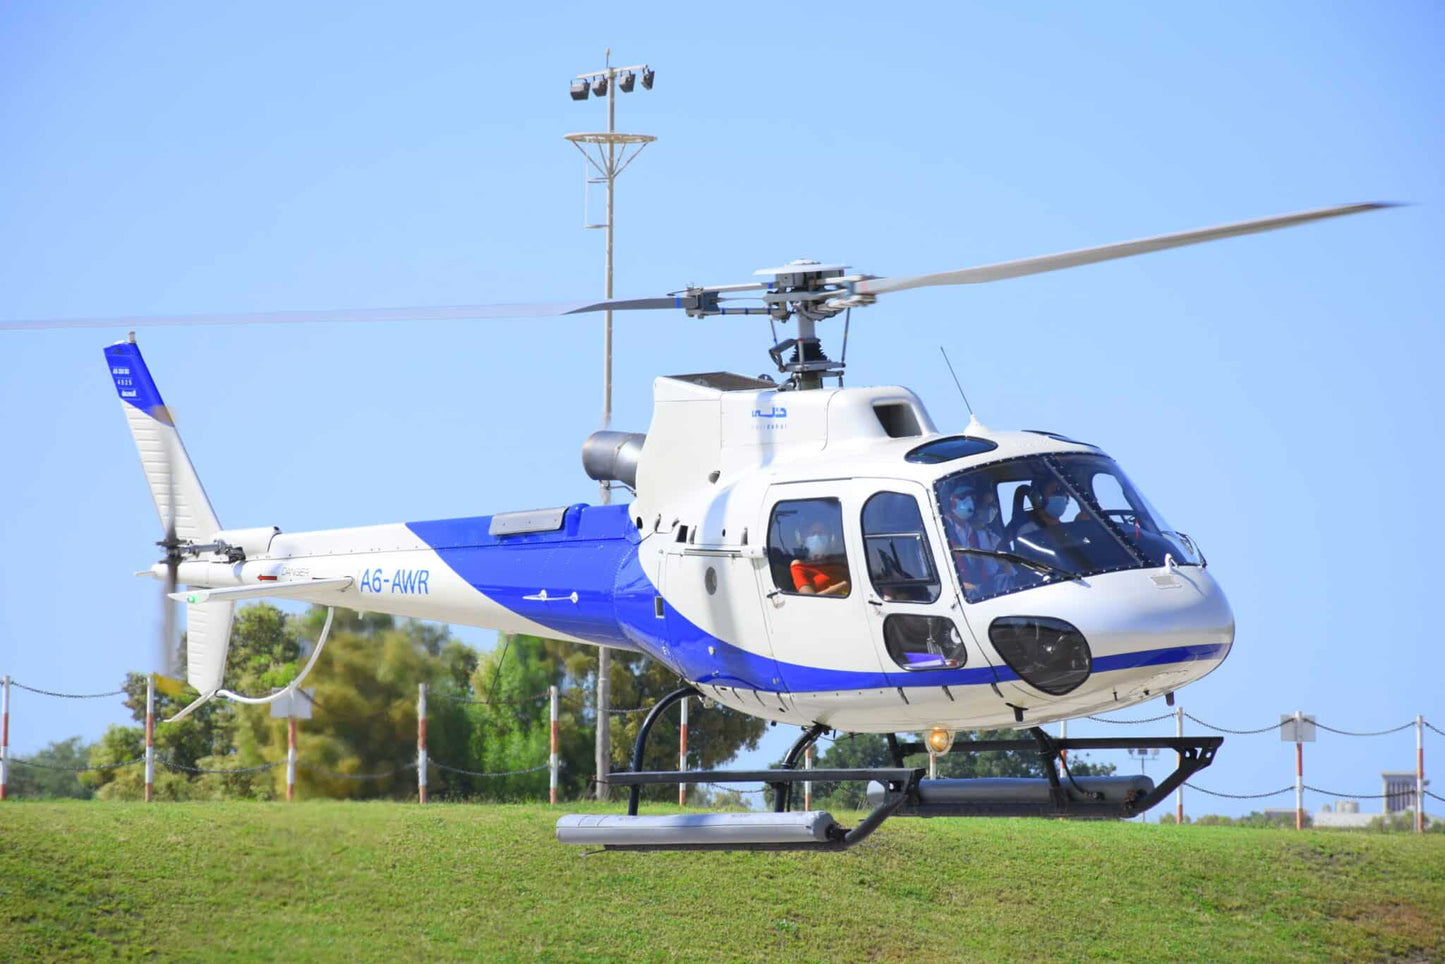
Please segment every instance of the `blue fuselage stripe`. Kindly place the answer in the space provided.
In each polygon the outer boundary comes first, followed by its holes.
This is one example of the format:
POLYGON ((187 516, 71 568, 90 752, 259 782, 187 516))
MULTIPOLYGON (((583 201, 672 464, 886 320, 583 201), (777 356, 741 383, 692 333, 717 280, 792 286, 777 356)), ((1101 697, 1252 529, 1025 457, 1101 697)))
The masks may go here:
MULTIPOLYGON (((660 594, 641 568, 638 547, 641 540, 625 506, 572 506, 566 511, 562 527, 556 531, 499 536, 489 533, 491 516, 406 523, 465 582, 515 614, 558 632, 601 644, 640 651, 666 665, 690 681, 772 692, 833 692, 893 688, 986 685, 1020 679, 1005 665, 911 672, 860 672, 782 662, 711 635, 663 600, 664 618, 656 617, 656 600, 660 594)), ((1229 651, 1228 643, 1169 647, 1095 657, 1094 673, 1221 658, 1229 651)))

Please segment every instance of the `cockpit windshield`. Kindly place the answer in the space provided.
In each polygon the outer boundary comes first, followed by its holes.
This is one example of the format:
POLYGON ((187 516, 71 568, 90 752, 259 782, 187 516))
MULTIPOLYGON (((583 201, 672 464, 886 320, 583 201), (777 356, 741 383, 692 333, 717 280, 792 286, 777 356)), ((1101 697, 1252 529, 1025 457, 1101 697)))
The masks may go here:
POLYGON ((1078 453, 1016 458, 946 476, 935 485, 952 557, 967 600, 973 602, 1059 580, 1135 568, 1156 568, 1168 564, 1201 565, 1203 561, 1188 538, 1170 529, 1112 460, 1100 454, 1078 453))

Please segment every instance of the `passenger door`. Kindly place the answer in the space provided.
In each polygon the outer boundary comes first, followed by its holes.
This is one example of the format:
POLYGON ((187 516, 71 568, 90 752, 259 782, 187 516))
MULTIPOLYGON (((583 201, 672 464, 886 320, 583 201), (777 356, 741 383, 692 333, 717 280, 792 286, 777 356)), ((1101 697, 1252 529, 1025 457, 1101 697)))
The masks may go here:
POLYGON ((877 649, 872 640, 864 590, 857 580, 864 575, 860 559, 856 558, 856 536, 849 536, 849 519, 856 534, 857 507, 853 482, 841 480, 826 482, 790 483, 769 487, 761 530, 768 564, 758 567, 759 588, 774 654, 788 689, 793 693, 827 694, 856 701, 865 690, 888 703, 897 702, 896 694, 884 695, 887 683, 877 649))
POLYGON ((947 678, 981 683, 995 681, 992 667, 963 619, 954 585, 945 540, 936 527, 927 488, 916 483, 894 480, 856 480, 861 558, 859 575, 875 645, 888 672, 910 674, 903 685, 927 686, 932 672, 950 671, 947 678))

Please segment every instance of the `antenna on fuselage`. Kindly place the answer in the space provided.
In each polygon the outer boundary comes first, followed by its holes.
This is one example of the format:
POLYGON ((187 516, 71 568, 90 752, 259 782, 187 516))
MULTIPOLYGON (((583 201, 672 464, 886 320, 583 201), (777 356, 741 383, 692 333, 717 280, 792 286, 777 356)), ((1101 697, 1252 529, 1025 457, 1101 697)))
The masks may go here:
POLYGON ((940 351, 950 372, 963 400, 967 410, 972 420, 974 420, 974 413, 958 378, 943 346, 940 344, 940 351))

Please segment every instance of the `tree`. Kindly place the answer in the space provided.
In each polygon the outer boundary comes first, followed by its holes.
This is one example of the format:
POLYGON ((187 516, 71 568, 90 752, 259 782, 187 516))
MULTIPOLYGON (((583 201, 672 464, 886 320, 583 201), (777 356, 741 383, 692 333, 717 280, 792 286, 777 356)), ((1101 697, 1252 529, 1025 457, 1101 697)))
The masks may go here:
MULTIPOLYGON (((561 694, 561 796, 575 799, 590 794, 593 775, 596 718, 595 691, 598 660, 595 647, 518 634, 481 659, 471 685, 476 699, 517 700, 546 692, 549 685, 557 685, 561 694)), ((683 683, 661 664, 637 653, 614 651, 611 663, 612 704, 616 709, 611 728, 611 763, 614 770, 630 769, 633 746, 648 707, 683 683)), ((478 707, 473 745, 477 759, 485 761, 484 771, 524 769, 546 758, 548 747, 547 703, 539 701, 540 712, 530 712, 525 704, 507 703, 478 707)), ((692 704, 689 723, 689 766, 711 768, 731 760, 740 750, 755 748, 767 722, 719 707, 701 710, 696 699, 692 704)), ((644 764, 647 769, 676 769, 681 710, 673 708, 658 719, 651 732, 644 764)), ((482 792, 488 796, 512 797, 532 786, 545 791, 546 773, 489 780, 482 792)), ((673 799, 676 790, 666 787, 645 788, 649 797, 673 799)))
POLYGON ((89 799, 94 791, 80 782, 77 769, 88 766, 88 747, 84 746, 81 737, 74 736, 64 740, 55 741, 28 757, 29 761, 43 766, 14 765, 10 771, 7 792, 16 797, 89 799))

